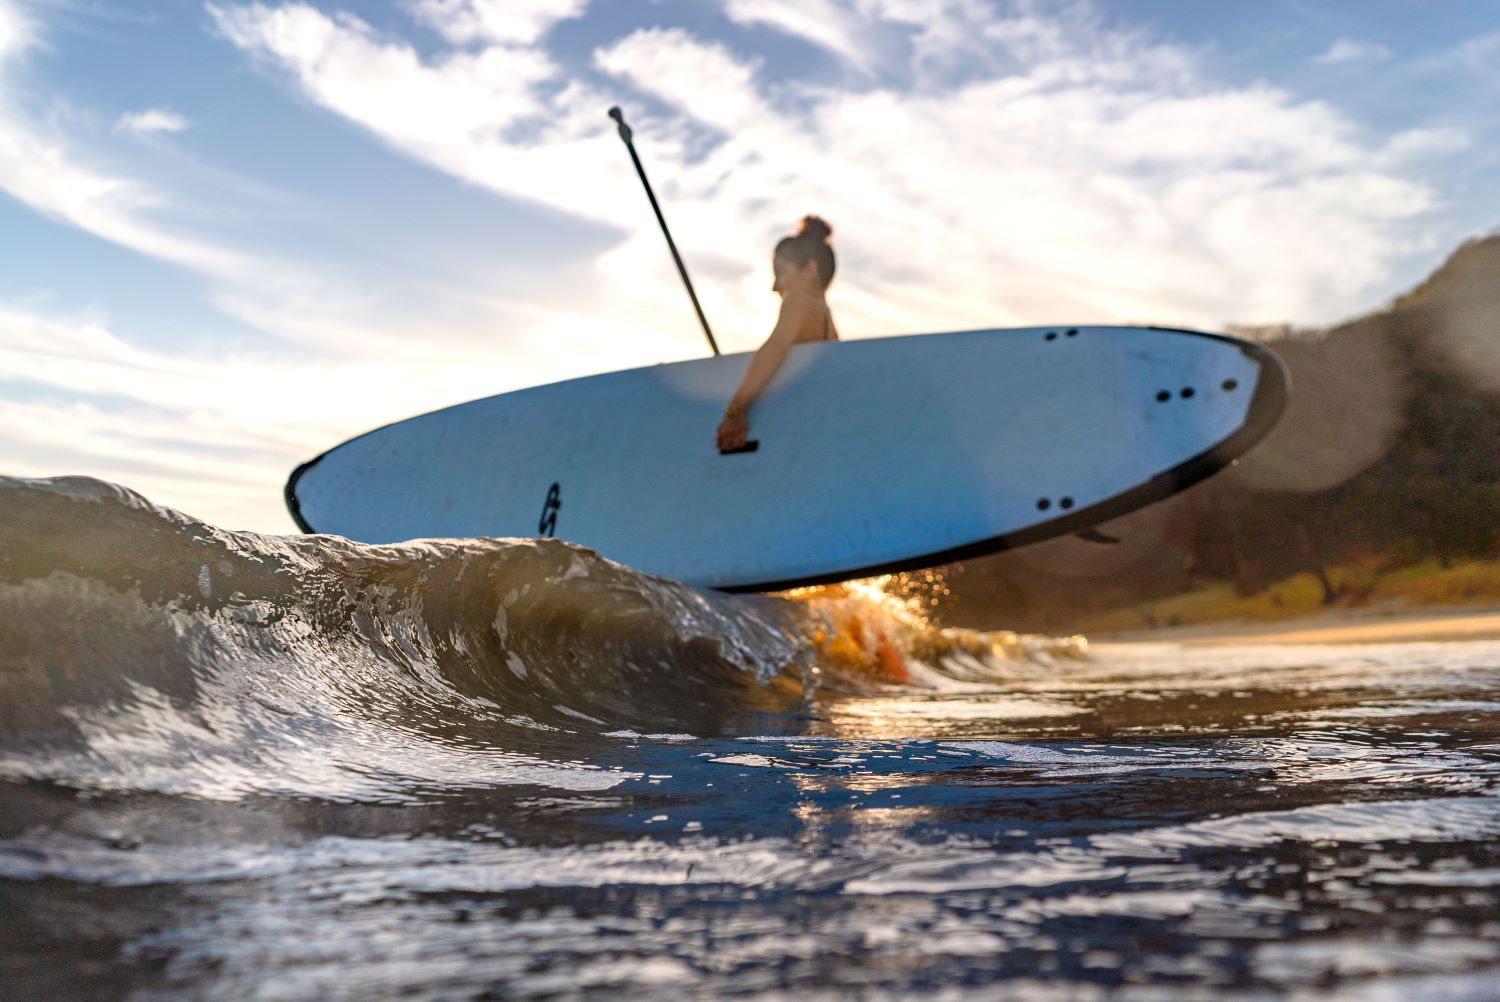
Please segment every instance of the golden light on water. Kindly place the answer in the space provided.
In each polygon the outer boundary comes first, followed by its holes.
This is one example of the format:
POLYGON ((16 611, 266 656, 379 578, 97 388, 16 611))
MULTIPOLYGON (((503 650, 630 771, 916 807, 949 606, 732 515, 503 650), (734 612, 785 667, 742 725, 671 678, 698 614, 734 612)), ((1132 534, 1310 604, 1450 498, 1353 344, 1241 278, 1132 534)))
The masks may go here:
POLYGON ((777 596, 794 601, 807 601, 855 598, 874 608, 888 612, 901 621, 924 628, 931 626, 931 614, 952 594, 941 568, 930 568, 848 581, 839 584, 803 587, 780 592, 777 596))
POLYGON ((967 666, 969 675, 993 681, 1003 665, 1039 654, 1075 658, 1085 655, 1088 645, 1085 637, 1032 637, 1008 631, 985 632, 937 625, 934 613, 952 593, 941 569, 925 569, 849 581, 834 585, 813 586, 783 591, 777 597, 801 603, 815 613, 809 638, 823 663, 846 677, 896 684, 937 684, 931 669, 942 662, 949 671, 967 666))

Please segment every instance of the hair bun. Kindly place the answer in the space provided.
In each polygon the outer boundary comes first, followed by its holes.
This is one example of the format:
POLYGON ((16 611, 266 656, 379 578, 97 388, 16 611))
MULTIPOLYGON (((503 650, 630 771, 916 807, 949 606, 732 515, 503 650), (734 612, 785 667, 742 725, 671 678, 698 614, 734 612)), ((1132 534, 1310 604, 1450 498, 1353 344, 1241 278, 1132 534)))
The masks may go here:
POLYGON ((801 237, 809 237, 821 242, 826 242, 832 234, 832 227, 820 217, 815 215, 806 215, 801 221, 796 236, 801 237))

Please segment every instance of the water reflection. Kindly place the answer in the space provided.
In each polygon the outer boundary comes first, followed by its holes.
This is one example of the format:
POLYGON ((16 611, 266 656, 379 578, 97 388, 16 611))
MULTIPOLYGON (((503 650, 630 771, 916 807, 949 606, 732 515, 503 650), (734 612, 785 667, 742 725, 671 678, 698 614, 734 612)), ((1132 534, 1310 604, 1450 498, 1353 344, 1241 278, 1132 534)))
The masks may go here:
POLYGON ((1201 999, 1206 993, 1333 998, 1487 998, 1500 969, 1500 644, 1230 651, 1102 646, 1084 658, 1014 666, 1004 684, 936 692, 908 686, 826 697, 810 707, 802 732, 739 738, 619 732, 569 736, 563 782, 543 772, 507 783, 429 782, 400 805, 278 797, 222 802, 157 794, 98 794, 83 802, 64 789, 10 784, 0 857, 9 941, 5 977, 29 994, 112 994, 122 985, 153 997, 706 997, 925 997, 977 993, 1024 999, 1201 999))

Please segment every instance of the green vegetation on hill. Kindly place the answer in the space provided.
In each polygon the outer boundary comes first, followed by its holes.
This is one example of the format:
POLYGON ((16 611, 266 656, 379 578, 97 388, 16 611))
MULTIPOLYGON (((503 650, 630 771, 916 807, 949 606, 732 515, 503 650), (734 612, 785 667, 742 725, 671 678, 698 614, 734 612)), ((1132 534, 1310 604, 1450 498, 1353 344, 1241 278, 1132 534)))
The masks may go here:
MULTIPOLYGON (((1323 581, 1310 572, 1301 572, 1248 596, 1238 594, 1231 582, 1215 582, 1178 594, 1103 613, 1077 624, 1086 633, 1233 621, 1270 622, 1318 613, 1330 607, 1323 581)), ((1444 566, 1434 559, 1388 571, 1369 564, 1332 567, 1324 572, 1334 588, 1333 606, 1348 608, 1371 606, 1445 607, 1500 604, 1500 561, 1469 560, 1444 566)))

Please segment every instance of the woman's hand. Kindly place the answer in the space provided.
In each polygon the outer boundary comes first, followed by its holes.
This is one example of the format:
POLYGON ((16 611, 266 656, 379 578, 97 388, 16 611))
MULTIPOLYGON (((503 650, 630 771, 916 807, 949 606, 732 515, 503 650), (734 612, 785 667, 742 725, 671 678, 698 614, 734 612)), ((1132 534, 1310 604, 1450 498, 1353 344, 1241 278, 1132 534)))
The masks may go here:
POLYGON ((718 427, 716 437, 718 447, 721 452, 737 449, 743 447, 748 435, 748 418, 744 410, 724 418, 718 427))

